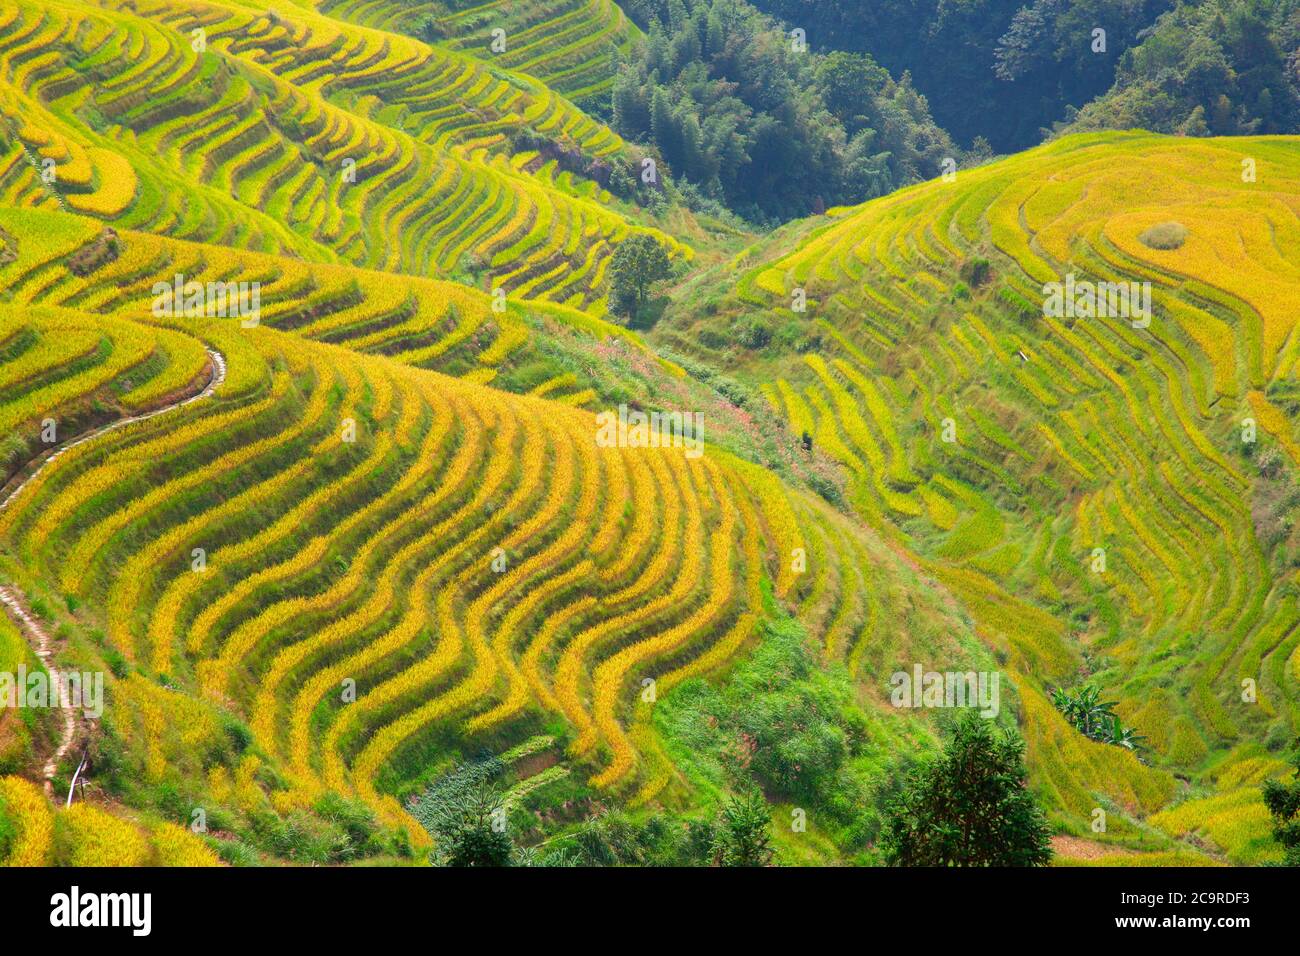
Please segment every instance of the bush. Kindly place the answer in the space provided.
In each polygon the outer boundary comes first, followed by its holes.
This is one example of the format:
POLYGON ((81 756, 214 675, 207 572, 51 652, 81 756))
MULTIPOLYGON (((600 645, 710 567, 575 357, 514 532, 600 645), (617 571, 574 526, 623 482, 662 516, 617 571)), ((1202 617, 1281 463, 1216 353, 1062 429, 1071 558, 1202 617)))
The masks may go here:
POLYGON ((809 475, 807 481, 810 488, 821 497, 833 506, 839 507, 843 502, 843 496, 840 488, 829 479, 821 475, 814 473, 809 475))
POLYGON ((710 327, 706 327, 697 332, 697 339, 700 345, 713 350, 723 350, 730 344, 728 339, 722 332, 710 327))
POLYGON ((591 866, 704 866, 713 861, 717 832, 715 822, 707 819, 677 818, 656 814, 641 822, 634 821, 621 812, 602 813, 589 821, 573 835, 569 844, 561 848, 561 855, 543 857, 541 862, 550 865, 576 864, 591 866))
POLYGON ((348 857, 349 845, 346 835, 329 823, 303 811, 295 810, 284 817, 268 812, 257 812, 252 815, 253 829, 257 842, 275 856, 298 863, 325 864, 339 862, 348 857))
POLYGON ((962 281, 971 288, 978 288, 986 284, 992 276, 991 264, 988 259, 981 257, 972 257, 963 261, 959 270, 959 274, 962 281))
POLYGON ((380 851, 377 838, 379 830, 378 824, 369 808, 357 801, 347 799, 331 791, 318 799, 313 806, 313 811, 324 820, 334 826, 347 839, 339 843, 333 855, 339 859, 346 860, 380 851))
POLYGON ((1296 770, 1294 782, 1266 781, 1263 787, 1263 800, 1273 819, 1273 836, 1284 849, 1284 864, 1290 867, 1300 866, 1300 746, 1298 746, 1292 757, 1296 770))
POLYGON ((958 721, 944 753, 911 773, 899 797, 889 805, 883 839, 888 863, 901 866, 1040 866, 1051 861, 1050 832, 1043 814, 1024 785, 1024 742, 1014 731, 995 732, 988 720, 968 710, 958 721))
POLYGON ((773 861, 774 852, 770 845, 771 835, 770 810, 762 795, 755 791, 746 796, 729 798, 720 811, 714 849, 716 861, 722 866, 739 867, 767 866, 773 861))
POLYGON ((1140 234, 1139 239, 1142 243, 1150 248, 1160 250, 1171 250, 1179 248, 1183 245, 1188 234, 1187 228, 1180 223, 1173 221, 1153 225, 1140 234))
POLYGON ((515 848, 505 825, 506 810, 501 794, 489 784, 485 783, 457 795, 457 799, 441 802, 433 812, 433 831, 438 844, 433 861, 436 865, 452 867, 508 867, 514 862, 515 848))
POLYGON ((732 331, 735 341, 744 348, 752 350, 758 350, 767 346, 772 338, 772 330, 763 320, 753 317, 746 317, 734 323, 732 331))
POLYGON ((253 742, 251 730, 243 723, 233 718, 224 721, 223 729, 226 736, 229 740, 236 756, 242 755, 253 742))
POLYGON ((1099 689, 1094 685, 1086 685, 1073 693, 1062 688, 1055 688, 1052 693, 1052 702, 1075 728, 1092 740, 1135 750, 1141 747, 1146 738, 1136 732, 1133 728, 1123 727, 1118 717, 1113 711, 1116 703, 1101 700, 1099 689))
POLYGON ((490 756, 461 766, 435 780, 409 807, 412 816, 434 837, 436 848, 430 861, 435 865, 462 867, 510 866, 518 862, 514 845, 506 831, 506 809, 502 798, 492 781, 504 771, 506 765, 498 758, 490 756))

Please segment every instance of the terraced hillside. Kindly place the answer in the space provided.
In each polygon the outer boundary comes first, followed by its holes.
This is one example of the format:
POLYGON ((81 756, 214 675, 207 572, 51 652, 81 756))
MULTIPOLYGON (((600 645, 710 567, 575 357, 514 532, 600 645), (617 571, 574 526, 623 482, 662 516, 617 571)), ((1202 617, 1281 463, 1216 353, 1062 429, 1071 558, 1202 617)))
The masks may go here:
POLYGON ((612 58, 616 51, 625 51, 640 32, 613 0, 544 0, 524 3, 495 0, 473 4, 450 3, 439 0, 405 3, 394 0, 330 0, 320 6, 332 16, 394 32, 419 32, 459 51, 490 55, 492 61, 505 67, 533 75, 578 104, 603 102, 612 88, 612 58))
MULTIPOLYGON (((1139 134, 1074 137, 828 216, 769 252, 756 247, 737 292, 747 325, 766 323, 773 342, 741 357, 792 429, 841 462, 850 476, 847 496, 863 520, 916 555, 969 611, 981 636, 1010 655, 1021 688, 1040 785, 1081 830, 1095 801, 1072 783, 1078 760, 1042 722, 1052 712, 1041 691, 1093 677, 1121 702, 1118 713, 1148 738, 1150 763, 1193 781, 1176 799, 1193 801, 1147 821, 1173 836, 1198 835, 1239 861, 1272 851, 1257 784, 1285 768, 1278 752, 1300 729, 1300 617, 1296 584, 1300 547, 1291 527, 1300 457, 1295 428, 1300 270, 1300 140, 1278 137, 1190 141, 1139 134), (1045 316, 1051 286, 1070 277, 1078 291, 1089 282, 1150 282, 1152 315, 1090 315, 1080 291, 1076 310, 1045 316)), ((1176 795, 1162 784, 1118 803, 1139 818, 1176 795)), ((717 319, 682 320, 665 339, 708 341, 717 319)))
MULTIPOLYGON (((348 266, 312 264, 293 259, 127 231, 106 230, 94 220, 57 211, 0 208, 0 225, 20 254, 8 269, 7 299, 16 304, 39 302, 90 313, 137 315, 152 312, 163 288, 180 313, 187 293, 205 292, 211 282, 231 291, 230 314, 234 318, 237 287, 258 287, 257 312, 249 321, 316 340, 485 383, 500 376, 516 385, 512 370, 527 362, 529 377, 544 379, 536 387, 552 399, 581 406, 598 395, 591 379, 537 353, 537 343, 559 333, 592 342, 609 338, 622 344, 627 352, 655 361, 637 335, 589 314, 538 300, 496 300, 490 295, 457 283, 411 278, 395 282, 390 275, 348 266)), ((668 363, 661 364, 665 375, 682 374, 668 363)))
MULTIPOLYGON (((0 272, 11 299, 4 307, 5 421, 27 439, 14 464, 43 449, 38 428, 49 419, 90 440, 66 445, 49 467, 21 469, 0 515, 0 532, 13 547, 4 571, 85 640, 81 652, 110 663, 110 725, 140 756, 142 782, 203 787, 205 804, 249 813, 268 800, 280 813, 314 805, 325 793, 354 794, 396 828, 410 823, 393 796, 452 753, 508 749, 557 718, 566 729, 565 762, 600 788, 640 803, 682 783, 657 747, 639 696, 646 677, 664 693, 690 676, 714 672, 749 647, 766 606, 763 579, 796 607, 831 659, 859 662, 901 651, 886 634, 894 601, 912 603, 926 588, 881 543, 824 505, 725 453, 599 447, 594 417, 549 398, 513 396, 406 363, 412 354, 376 355, 326 308, 312 314, 324 325, 295 326, 284 318, 344 286, 362 327, 381 292, 366 274, 125 233, 115 237, 118 258, 99 263, 100 227, 91 219, 13 209, 0 215, 11 256, 0 272), (265 322, 248 328, 235 317, 155 316, 142 289, 183 267, 193 276, 261 274, 267 283, 265 322), (224 714, 246 719, 257 756, 203 758, 224 714), (220 385, 209 395, 171 407, 211 381, 220 368, 220 385), (267 766, 276 774, 264 793, 252 783, 267 766), (794 549, 808 552, 807 573, 794 573, 794 549), (117 418, 159 409, 138 422, 117 418)), ((932 596, 935 616, 906 645, 976 660, 984 653, 932 596)), ((884 739, 917 732, 886 716, 882 694, 878 729, 884 739)), ((450 292, 433 283, 406 282, 409 296, 450 292)), ((464 315, 483 299, 483 294, 461 291, 464 315)))
POLYGON ((641 154, 582 108, 607 94, 612 60, 637 34, 612 0, 458 3, 357 0, 8 0, 0 9, 0 581, 0 668, 77 667, 106 676, 103 718, 0 711, 0 862, 171 864, 424 860, 430 793, 490 766, 538 846, 615 808, 687 832, 743 782, 810 826, 775 828, 788 862, 876 862, 880 796, 938 739, 939 715, 891 704, 891 676, 914 668, 1001 674, 1003 717, 1026 734, 1032 788, 1058 831, 1114 862, 1264 862, 1276 857, 1259 792, 1300 720, 1300 534, 1295 530, 1300 286, 1300 141, 1276 137, 1194 141, 1135 134, 1076 137, 756 237, 734 222, 696 216, 659 184, 635 183, 641 154), (642 336, 606 315, 615 249, 640 234, 655 237, 675 266, 666 316, 642 336), (1140 753, 1088 740, 1051 704, 1051 690, 1097 681, 1147 743, 1140 753), (603 442, 599 413, 619 408, 705 416, 704 442, 693 449, 603 442), (1052 285, 1149 283, 1152 314, 1043 313, 1052 285), (90 776, 90 794, 55 812, 40 791, 62 798, 90 776), (205 839, 186 835, 197 811, 209 822, 205 839))
POLYGON ((90 804, 82 803, 55 811, 40 790, 21 777, 0 777, 0 804, 16 824, 8 855, 1 863, 12 866, 40 866, 56 858, 61 865, 82 867, 121 866, 213 867, 221 865, 219 858, 201 839, 176 823, 162 822, 148 828, 135 825, 90 804))
MULTIPOLYGON (((605 271, 615 242, 645 227, 616 207, 598 183, 555 168, 534 144, 580 156, 591 169, 605 168, 622 154, 620 139, 537 80, 411 38, 344 23, 287 1, 257 11, 238 3, 39 3, 22 0, 0 11, 0 197, 6 205, 43 206, 88 214, 130 228, 324 262, 342 262, 423 276, 461 275, 520 296, 602 310, 605 271), (512 145, 526 133, 528 149, 512 145)), ((679 256, 691 250, 654 229, 650 230, 679 256)))

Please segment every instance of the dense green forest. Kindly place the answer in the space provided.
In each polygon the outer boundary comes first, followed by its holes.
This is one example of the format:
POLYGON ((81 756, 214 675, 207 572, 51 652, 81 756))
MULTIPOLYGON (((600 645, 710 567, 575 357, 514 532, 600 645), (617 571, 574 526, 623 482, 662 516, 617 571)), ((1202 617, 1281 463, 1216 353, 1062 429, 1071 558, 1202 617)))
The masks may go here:
POLYGON ((959 156, 947 134, 935 123, 925 99, 905 76, 897 80, 866 54, 841 51, 819 56, 742 0, 634 0, 625 7, 647 30, 647 39, 619 64, 612 97, 612 123, 623 136, 655 145, 673 175, 691 185, 702 197, 717 200, 752 220, 785 219, 822 211, 828 205, 860 202, 939 173, 943 158, 959 156))
POLYGON ((645 40, 617 58, 609 116, 622 136, 655 148, 675 183, 696 206, 714 201, 755 222, 779 221, 880 195, 937 174, 948 156, 963 164, 1030 146, 1065 131, 1139 128, 1190 135, 1293 132, 1300 127, 1300 0, 1079 0, 974 0, 956 5, 930 0, 887 0, 881 3, 833 4, 800 0, 631 0, 623 5, 646 32, 645 40))
POLYGON ((938 122, 961 144, 983 135, 1000 153, 1041 142, 1043 129, 1076 119, 1084 129, 1145 127, 1152 130, 1198 134, 1296 131, 1296 94, 1300 83, 1300 6, 1297 0, 1046 0, 971 0, 958 4, 927 0, 886 0, 876 3, 823 3, 816 0, 754 0, 759 8, 805 30, 813 49, 867 52, 895 76, 907 71, 938 122))
POLYGON ((1083 107, 1073 119, 1070 131, 1140 127, 1160 132, 1207 135, 1294 133, 1300 128, 1300 0, 1255 1, 1217 0, 1200 4, 1184 4, 1159 19, 1139 45, 1122 56, 1115 84, 1109 92, 1083 107))
POLYGON ((936 120, 961 143, 982 135, 1001 153, 1041 142, 1041 130, 1060 118, 1066 104, 1080 105, 1109 89, 1121 54, 1136 42, 1140 32, 1170 5, 1169 0, 1035 0, 971 0, 958 4, 927 0, 886 0, 874 3, 830 4, 804 0, 757 0, 758 7, 806 30, 814 48, 867 52, 894 74, 909 70, 917 88, 929 98, 936 120), (1093 29, 1105 29, 1105 47, 1094 41, 1093 29))

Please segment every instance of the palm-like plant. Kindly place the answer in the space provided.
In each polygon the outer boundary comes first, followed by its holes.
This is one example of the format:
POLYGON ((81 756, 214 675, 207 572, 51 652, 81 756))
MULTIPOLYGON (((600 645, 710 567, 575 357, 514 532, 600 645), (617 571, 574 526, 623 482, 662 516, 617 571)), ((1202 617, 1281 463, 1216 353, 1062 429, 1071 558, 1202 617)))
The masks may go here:
POLYGON ((1064 688, 1055 688, 1051 694, 1052 702, 1074 727, 1090 739, 1123 747, 1135 751, 1139 749, 1146 738, 1131 728, 1124 728, 1114 710, 1116 703, 1102 699, 1100 690, 1096 685, 1087 684, 1072 693, 1064 688))
POLYGON ((1131 750, 1136 751, 1144 745, 1146 737, 1136 732, 1134 728, 1122 726, 1118 717, 1112 717, 1112 722, 1107 742, 1131 750))

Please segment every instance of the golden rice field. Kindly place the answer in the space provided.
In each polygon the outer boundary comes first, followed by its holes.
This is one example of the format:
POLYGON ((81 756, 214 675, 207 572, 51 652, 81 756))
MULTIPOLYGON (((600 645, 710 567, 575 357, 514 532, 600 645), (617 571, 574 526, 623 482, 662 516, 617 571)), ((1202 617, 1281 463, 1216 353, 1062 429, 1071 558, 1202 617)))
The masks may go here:
MULTIPOLYGON (((109 683, 116 732, 139 744, 144 779, 162 783, 184 770, 207 775, 213 799, 309 807, 325 790, 357 796, 396 828, 410 823, 390 792, 451 733, 464 741, 513 739, 552 714, 573 731, 566 755, 599 788, 644 803, 674 782, 671 767, 644 739, 648 708, 637 707, 642 680, 652 677, 663 694, 687 677, 715 673, 751 645, 766 578, 781 596, 801 605, 828 658, 858 661, 881 654, 893 603, 929 593, 879 541, 818 500, 719 450, 693 460, 674 449, 599 448, 594 415, 550 398, 514 396, 431 370, 432 347, 383 349, 409 327, 443 330, 453 302, 463 322, 490 314, 480 293, 427 280, 393 281, 344 266, 322 266, 123 231, 118 258, 90 271, 69 269, 102 234, 98 223, 58 212, 0 211, 0 223, 18 254, 0 269, 6 289, 0 412, 10 429, 34 428, 38 420, 141 413, 203 388, 219 355, 226 373, 216 393, 73 446, 26 483, 0 514, 0 528, 29 587, 73 600, 99 629, 98 651, 125 660, 131 676, 109 683), (246 329, 238 319, 153 315, 150 287, 179 271, 194 277, 258 275, 265 281, 262 322, 246 329), (261 756, 245 758, 275 767, 277 787, 239 786, 222 767, 187 765, 214 734, 217 709, 246 718, 261 756), (811 551, 808 573, 793 573, 794 550, 811 551), (351 680, 356 702, 344 702, 339 689, 351 680)), ((916 634, 911 642, 965 654, 955 619, 948 630, 916 634)))
MULTIPOLYGON (((490 295, 458 283, 410 277, 395 282, 390 274, 338 264, 313 264, 294 259, 131 231, 113 231, 113 251, 98 261, 95 252, 106 243, 103 225, 85 217, 25 208, 0 208, 0 228, 12 236, 22 255, 5 269, 9 301, 15 305, 47 304, 86 313, 138 315, 151 313, 161 285, 180 304, 174 290, 187 284, 259 287, 257 323, 307 338, 486 383, 494 380, 501 369, 528 352, 528 346, 549 328, 584 338, 616 338, 637 354, 651 355, 636 334, 595 316, 540 300, 504 300, 499 310, 490 295), (90 272, 76 265, 82 260, 96 267, 90 272)), ((569 380, 550 379, 545 393, 554 400, 590 401, 590 391, 574 373, 569 380)), ((187 345, 194 355, 203 351, 192 341, 187 345)), ((229 314, 235 316, 233 295, 229 314)))
MULTIPOLYGON (((938 718, 890 706, 890 673, 913 666, 1001 672, 1006 718, 1025 734, 1031 788, 1064 844, 1101 846, 1101 865, 1274 862, 1260 785, 1286 772, 1280 751, 1300 730, 1300 540, 1291 518, 1299 499, 1300 138, 1189 139, 1134 133, 1078 135, 758 236, 614 197, 599 176, 642 155, 597 118, 618 58, 641 34, 613 0, 266 0, 5 0, 0 26, 0 583, 21 599, 0 617, 0 673, 58 662, 105 675, 103 719, 76 720, 64 755, 58 720, 0 710, 0 865, 202 865, 304 861, 275 841, 363 809, 384 829, 383 858, 411 859, 431 845, 409 799, 480 753, 508 768, 507 805, 561 792, 547 812, 698 812, 726 790, 668 728, 659 702, 734 684, 779 623, 796 629, 852 738, 852 769, 885 784, 901 761, 936 746, 938 718), (615 323, 608 310, 613 251, 637 234, 656 237, 679 269, 666 318, 644 334, 615 323), (597 414, 619 404, 662 410, 705 409, 704 451, 602 445, 597 414), (1096 680, 1147 744, 1140 753, 1087 740, 1051 704, 1052 689, 1096 680), (1149 282, 1151 320, 1043 314, 1049 284, 1149 282), (723 323, 739 318, 792 333, 750 348, 723 323), (90 755, 90 795, 64 805, 82 754, 90 755), (257 833, 265 854, 244 857, 229 832, 257 833), (211 819, 207 839, 186 825, 197 807, 211 819)), ((804 839, 780 835, 786 860, 842 863, 842 833, 818 820, 804 839)), ((747 769, 752 741, 742 733, 723 757, 747 769)), ((333 846, 310 861, 355 859, 333 846)))
POLYGON ((321 7, 331 16, 392 32, 409 32, 410 25, 434 18, 440 37, 449 47, 479 56, 538 78, 576 103, 595 100, 612 88, 611 51, 624 51, 640 31, 613 0, 545 0, 541 2, 517 3, 499 0, 464 5, 432 0, 404 4, 395 0, 332 0, 321 7), (494 29, 504 33, 494 36, 494 29))
MULTIPOLYGON (((764 370, 768 402, 848 470, 853 507, 866 523, 905 547, 960 600, 987 641, 1007 649, 1027 701, 1078 673, 1093 673, 1120 703, 1119 713, 1149 738, 1152 765, 1216 789, 1215 778, 1295 737, 1300 721, 1300 620, 1287 488, 1297 468, 1295 371, 1300 345, 1300 139, 1278 137, 1188 141, 1139 133, 1076 136, 830 215, 745 274, 738 287, 742 300, 820 335, 819 351, 775 358, 764 370), (1045 284, 1075 281, 1150 283, 1153 308, 1148 328, 1125 317, 1044 316, 1045 284), (1153 225, 1185 226, 1185 242, 1157 249, 1143 240, 1153 225), (975 280, 977 261, 987 262, 988 278, 975 280)), ((1155 827, 1181 836, 1195 831, 1231 856, 1255 859, 1268 822, 1254 786, 1153 816, 1155 827), (1255 826, 1234 829, 1218 821, 1248 805, 1255 826)), ((1067 782, 1079 768, 1050 731, 1030 724, 1030 750, 1043 786, 1055 792, 1083 831, 1090 800, 1067 782)), ((1152 791, 1137 781, 1157 774, 1133 763, 1134 809, 1144 816, 1174 795, 1170 777, 1152 791)))
POLYGON ((617 136, 538 80, 445 48, 333 19, 302 4, 282 2, 258 13, 237 2, 20 2, 0 12, 0 203, 80 212, 132 229, 327 263, 344 263, 437 278, 468 270, 491 288, 602 312, 603 279, 614 244, 632 232, 648 230, 683 257, 690 247, 619 212, 603 191, 562 184, 552 168, 511 151, 511 136, 527 130, 596 160, 618 157, 625 148, 617 136))

